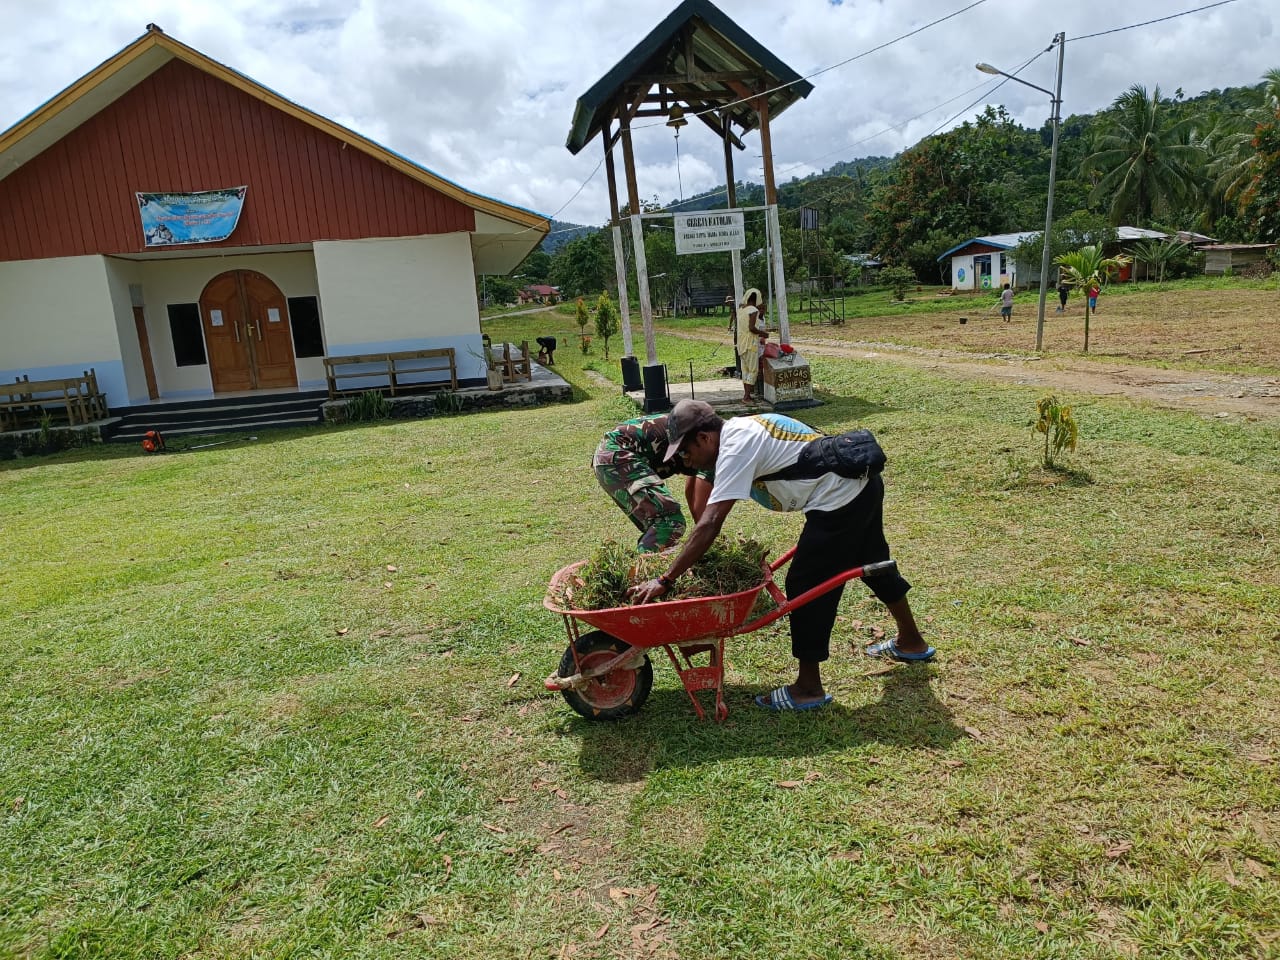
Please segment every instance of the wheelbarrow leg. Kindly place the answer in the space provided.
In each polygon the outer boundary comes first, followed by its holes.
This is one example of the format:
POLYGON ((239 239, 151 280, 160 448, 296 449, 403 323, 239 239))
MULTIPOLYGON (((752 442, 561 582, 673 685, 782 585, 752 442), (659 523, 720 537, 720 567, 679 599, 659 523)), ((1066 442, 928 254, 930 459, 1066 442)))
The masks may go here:
POLYGON ((724 638, 713 641, 679 646, 680 656, 676 655, 675 649, 670 645, 663 646, 677 672, 699 718, 706 719, 706 715, 696 695, 699 690, 715 690, 715 719, 722 722, 729 714, 723 696, 724 658, 724 638), (693 666, 691 658, 704 652, 710 655, 709 665, 693 666))

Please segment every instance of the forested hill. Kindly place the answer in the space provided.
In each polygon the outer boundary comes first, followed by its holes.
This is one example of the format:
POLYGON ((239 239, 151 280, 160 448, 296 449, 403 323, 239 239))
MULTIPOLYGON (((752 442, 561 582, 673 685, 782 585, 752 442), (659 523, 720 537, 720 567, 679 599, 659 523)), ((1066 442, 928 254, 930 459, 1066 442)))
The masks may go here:
MULTIPOLYGON (((1257 86, 1212 90, 1192 97, 1135 84, 1098 113, 1067 116, 1061 126, 1054 220, 1196 230, 1225 241, 1280 241, 1280 69, 1269 71, 1257 86)), ((798 209, 806 205, 820 211, 822 245, 833 255, 868 251, 909 266, 922 278, 933 275, 937 254, 974 235, 1038 229, 1043 224, 1052 128, 1029 129, 1014 122, 1003 108, 988 108, 983 115, 947 132, 930 136, 893 158, 873 157, 839 161, 818 175, 778 183, 784 235, 798 226, 798 209)), ((681 210, 706 209, 724 205, 723 185, 677 204, 672 198, 664 206, 681 210)), ((740 182, 737 192, 740 205, 763 203, 763 187, 740 182)), ((559 234, 557 247, 578 234, 559 234)))

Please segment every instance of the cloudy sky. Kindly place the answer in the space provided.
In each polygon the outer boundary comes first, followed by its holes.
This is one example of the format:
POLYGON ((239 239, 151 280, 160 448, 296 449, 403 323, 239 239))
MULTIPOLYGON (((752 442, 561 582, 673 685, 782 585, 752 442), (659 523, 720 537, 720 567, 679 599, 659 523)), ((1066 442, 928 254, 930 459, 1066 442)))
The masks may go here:
MULTIPOLYGON (((204 0, 0 0, 7 41, 0 56, 0 130, 8 127, 140 35, 148 22, 314 111, 336 120, 470 189, 565 220, 601 224, 609 214, 598 140, 575 158, 564 147, 576 100, 676 6, 675 0, 204 0)), ((974 3, 970 0, 719 0, 720 8, 801 75, 813 75, 814 93, 782 114, 773 125, 775 165, 780 181, 814 172, 840 160, 898 152, 933 131, 957 124, 989 103, 1003 103, 1018 122, 1038 127, 1050 113, 1045 95, 975 71, 978 60, 1011 72, 1045 49, 1059 30, 1068 35, 1063 91, 1065 113, 1095 111, 1133 83, 1194 95, 1212 88, 1257 83, 1266 70, 1280 66, 1280 1, 1238 0, 1180 18, 1090 39, 1072 39, 1205 6, 1214 0, 989 0, 874 54, 833 66, 974 3)), ((657 123, 635 134, 641 195, 669 201, 723 183, 721 148, 709 130, 696 122, 683 131, 678 172, 672 132, 657 123)), ((1030 83, 1052 88, 1056 55, 1045 54, 1020 73, 1030 83)), ((735 159, 737 177, 760 180, 757 135, 735 159)))

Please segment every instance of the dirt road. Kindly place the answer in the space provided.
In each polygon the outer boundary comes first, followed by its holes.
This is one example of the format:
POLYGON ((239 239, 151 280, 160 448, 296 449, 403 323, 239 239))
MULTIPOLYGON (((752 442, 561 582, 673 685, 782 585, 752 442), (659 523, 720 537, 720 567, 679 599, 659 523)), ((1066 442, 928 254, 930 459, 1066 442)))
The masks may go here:
MULTIPOLYGON (((823 339, 801 335, 793 337, 793 343, 802 354, 886 361, 917 366, 947 375, 969 379, 991 379, 1111 397, 1121 397, 1148 402, 1163 407, 1195 411, 1210 416, 1242 416, 1252 418, 1280 418, 1280 377, 1271 377, 1170 369, 1052 356, 1046 358, 1017 354, 982 354, 886 343, 823 339)), ((681 334, 691 339, 710 340, 715 338, 681 334)))

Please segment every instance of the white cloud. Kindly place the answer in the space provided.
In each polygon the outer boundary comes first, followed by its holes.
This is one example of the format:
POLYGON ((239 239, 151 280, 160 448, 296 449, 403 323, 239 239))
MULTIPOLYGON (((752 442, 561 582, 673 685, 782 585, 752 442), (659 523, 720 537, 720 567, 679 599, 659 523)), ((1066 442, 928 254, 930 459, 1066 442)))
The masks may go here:
MULTIPOLYGON (((600 223, 609 216, 603 169, 583 188, 602 156, 598 140, 574 158, 564 147, 576 100, 676 6, 674 2, 619 4, 614 0, 349 0, 127 0, 47 0, 36 7, 25 0, 0 0, 8 40, 0 60, 0 128, 6 128, 140 35, 148 22, 288 97, 394 149, 467 188, 549 214, 582 222, 600 223)), ((775 163, 781 181, 859 156, 895 153, 928 133, 995 84, 937 109, 930 109, 985 79, 972 66, 981 59, 1010 71, 1042 50, 1060 29, 1068 34, 1063 94, 1067 114, 1096 111, 1133 83, 1194 95, 1208 89, 1258 82, 1263 72, 1280 64, 1275 37, 1280 8, 1273 0, 1244 0, 1163 23, 1083 41, 1070 39, 1185 10, 1195 4, 1137 0, 1123 6, 1101 0, 1079 0, 1074 5, 991 1, 910 38, 813 78, 814 92, 778 118, 774 126, 775 163), (925 111, 901 129, 883 132, 925 111)), ((722 0, 720 8, 801 75, 830 66, 966 6, 965 0, 722 0)), ((678 178, 672 133, 658 122, 635 131, 640 193, 668 200, 712 187, 723 180, 720 144, 702 124, 692 123, 681 135, 678 178)), ((1038 126, 1049 114, 1045 96, 1010 82, 989 97, 1025 125, 1038 126)), ((753 134, 734 162, 738 177, 759 177, 759 139, 753 134)), ((1045 54, 1021 75, 1032 84, 1052 87, 1055 57, 1045 54)))

